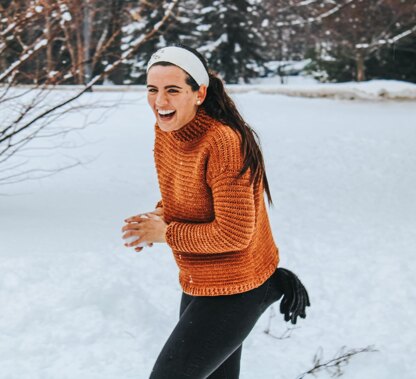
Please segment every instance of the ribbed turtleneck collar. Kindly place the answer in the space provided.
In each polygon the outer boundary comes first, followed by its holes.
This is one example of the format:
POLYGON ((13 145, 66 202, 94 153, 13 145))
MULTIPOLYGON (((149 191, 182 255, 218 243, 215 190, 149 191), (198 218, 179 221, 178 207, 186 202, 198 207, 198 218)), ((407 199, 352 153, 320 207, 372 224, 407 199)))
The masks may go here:
POLYGON ((193 120, 188 123, 179 129, 174 131, 170 132, 173 138, 178 141, 183 142, 189 142, 197 139, 205 133, 209 129, 212 124, 212 120, 206 113, 204 109, 200 107, 197 112, 193 120))

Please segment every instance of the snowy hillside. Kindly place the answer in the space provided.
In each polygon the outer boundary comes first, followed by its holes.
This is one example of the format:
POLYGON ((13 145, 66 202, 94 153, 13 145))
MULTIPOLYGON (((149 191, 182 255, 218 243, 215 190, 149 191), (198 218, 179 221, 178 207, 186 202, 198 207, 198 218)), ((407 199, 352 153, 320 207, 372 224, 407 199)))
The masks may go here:
MULTIPOLYGON (((357 354, 344 369, 344 379, 413 379, 415 370, 416 266, 414 258, 416 247, 416 105, 415 101, 309 99, 262 93, 253 90, 233 96, 245 117, 260 135, 275 207, 269 210, 274 236, 281 253, 281 265, 297 272, 309 290, 312 304, 307 317, 292 330, 289 338, 277 339, 264 333, 273 309, 266 312, 244 344, 241 379, 294 379, 313 367, 313 356, 323 351, 323 361, 330 359, 344 346, 348 349, 372 346, 379 352, 357 354)), ((138 253, 124 247, 121 238, 123 218, 152 209, 160 197, 153 162, 153 117, 147 106, 144 92, 88 92, 82 102, 94 102, 110 107, 71 115, 59 121, 60 125, 83 125, 86 116, 99 122, 68 136, 66 145, 55 151, 27 151, 32 163, 48 168, 71 160, 73 155, 86 163, 43 180, 25 182, 0 188, 0 379, 146 379, 159 351, 176 322, 181 291, 177 279, 177 269, 167 245, 157 244, 138 253)), ((271 319, 271 334, 282 337, 289 326, 279 314, 271 319)), ((317 378, 329 378, 329 373, 319 372, 317 378)), ((395 85, 384 84, 392 93, 395 85)))

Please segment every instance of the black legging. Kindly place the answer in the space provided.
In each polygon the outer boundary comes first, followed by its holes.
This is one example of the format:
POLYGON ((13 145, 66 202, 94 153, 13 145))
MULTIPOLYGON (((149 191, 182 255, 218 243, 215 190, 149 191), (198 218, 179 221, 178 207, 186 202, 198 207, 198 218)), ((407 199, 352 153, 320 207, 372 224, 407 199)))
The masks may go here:
POLYGON ((277 270, 275 273, 259 287, 249 291, 235 295, 215 296, 191 296, 183 293, 180 310, 180 319, 163 348, 153 368, 150 379, 237 379, 239 375, 242 344, 264 311, 282 296, 276 278, 277 270))

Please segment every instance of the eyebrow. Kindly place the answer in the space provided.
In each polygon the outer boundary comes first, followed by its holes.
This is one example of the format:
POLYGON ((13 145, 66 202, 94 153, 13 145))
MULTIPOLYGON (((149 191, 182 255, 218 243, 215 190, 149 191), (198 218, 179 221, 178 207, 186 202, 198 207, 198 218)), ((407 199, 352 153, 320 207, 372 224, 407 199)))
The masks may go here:
MULTIPOLYGON (((178 89, 182 89, 182 87, 174 85, 170 85, 163 87, 166 89, 174 88, 178 89)), ((148 84, 147 87, 147 88, 151 87, 156 88, 158 87, 150 84, 148 84)))

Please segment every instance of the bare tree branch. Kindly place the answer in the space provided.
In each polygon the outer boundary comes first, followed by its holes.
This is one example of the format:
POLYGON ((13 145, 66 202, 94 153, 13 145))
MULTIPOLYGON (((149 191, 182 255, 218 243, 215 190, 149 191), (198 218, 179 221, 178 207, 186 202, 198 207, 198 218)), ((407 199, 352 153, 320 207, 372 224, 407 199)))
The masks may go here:
POLYGON ((379 49, 380 46, 387 45, 391 45, 401 40, 402 39, 407 37, 414 33, 416 33, 416 24, 415 26, 411 28, 392 37, 388 38, 386 32, 386 38, 382 38, 382 37, 379 38, 374 42, 370 44, 366 44, 364 43, 360 44, 356 44, 355 47, 358 49, 366 49, 370 51, 374 51, 379 49))
MULTIPOLYGON (((3 167, 6 162, 24 149, 35 139, 51 137, 69 132, 61 129, 50 133, 45 133, 45 128, 64 114, 72 110, 67 107, 122 64, 135 55, 142 45, 152 38, 163 26, 172 15, 175 8, 180 0, 174 0, 167 5, 162 19, 148 31, 135 40, 131 41, 118 59, 104 68, 101 73, 92 78, 77 94, 71 95, 62 101, 54 101, 55 104, 46 103, 45 98, 53 88, 46 82, 40 86, 35 86, 36 95, 28 101, 24 100, 30 91, 16 91, 10 95, 6 96, 10 88, 9 82, 5 87, 0 100, 3 104, 10 103, 9 108, 12 112, 8 122, 3 122, 3 127, 0 131, 0 163, 3 167), (20 98, 25 101, 23 107, 14 101, 20 98)), ((0 75, 0 80, 4 80, 7 76, 12 79, 18 68, 32 57, 35 53, 50 43, 52 38, 46 38, 41 35, 27 47, 22 56, 4 72, 0 75)), ((48 76, 55 81, 64 80, 79 74, 79 70, 83 69, 82 65, 86 63, 83 59, 77 59, 85 55, 77 53, 77 56, 73 58, 75 62, 70 72, 63 70, 48 76)), ((29 171, 34 172, 36 177, 51 174, 49 170, 40 169, 35 171, 31 170, 9 175, 0 176, 0 184, 10 184, 30 177, 29 171)), ((112 43, 121 30, 116 30, 110 36, 106 35, 101 37, 102 42, 99 49, 95 50, 94 60, 97 61, 100 57, 112 43)), ((59 24, 69 39, 69 31, 65 25, 65 19, 59 24)), ((64 17, 63 13, 66 9, 61 7, 59 9, 61 20, 70 17, 69 15, 64 17)), ((14 27, 9 27, 7 33, 12 32, 14 27)), ((20 162, 17 166, 9 166, 6 171, 12 167, 20 167, 20 162)), ((56 4, 63 4, 64 0, 59 0, 56 4)))
POLYGON ((63 166, 59 168, 49 169, 32 169, 24 171, 11 175, 2 177, 0 181, 0 185, 8 185, 17 183, 29 180, 32 180, 44 178, 54 175, 59 172, 60 172, 86 163, 78 160, 74 163, 63 166))
MULTIPOLYGON (((281 21, 274 24, 278 27, 289 26, 299 26, 314 23, 318 23, 327 18, 342 10, 343 8, 357 0, 346 0, 345 3, 340 4, 335 6, 329 10, 315 16, 309 17, 307 19, 303 19, 291 21, 281 21)), ((308 4, 310 3, 306 4, 304 5, 310 5, 308 4)), ((312 1, 310 2, 314 2, 316 1, 312 1)))
POLYGON ((47 39, 46 41, 43 37, 39 37, 30 47, 27 47, 27 48, 19 58, 19 59, 9 66, 4 72, 0 74, 0 82, 4 81, 9 75, 15 71, 23 64, 30 59, 34 55, 47 45, 47 39))
POLYGON ((335 357, 331 359, 326 361, 322 361, 323 357, 323 349, 319 348, 315 355, 313 360, 314 366, 309 370, 300 375, 297 379, 302 379, 308 375, 314 375, 321 371, 326 371, 330 373, 332 377, 339 377, 343 374, 342 370, 349 362, 352 357, 356 355, 362 353, 371 352, 375 352, 379 351, 372 346, 368 346, 364 348, 358 349, 350 349, 348 351, 344 345, 335 356, 335 357))
POLYGON ((298 327, 288 328, 279 336, 274 335, 271 331, 272 319, 276 317, 276 313, 273 306, 270 307, 269 315, 268 324, 265 330, 264 331, 265 334, 273 338, 280 340, 290 338, 291 335, 293 330, 300 328, 298 327))

